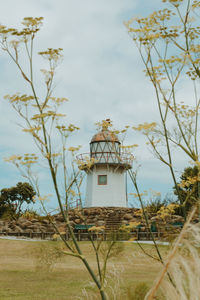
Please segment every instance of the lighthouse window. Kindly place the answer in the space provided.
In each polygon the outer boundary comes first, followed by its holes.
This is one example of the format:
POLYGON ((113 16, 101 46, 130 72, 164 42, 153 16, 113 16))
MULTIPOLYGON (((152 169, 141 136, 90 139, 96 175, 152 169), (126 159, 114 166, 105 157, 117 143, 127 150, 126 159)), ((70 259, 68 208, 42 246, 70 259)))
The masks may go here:
POLYGON ((107 175, 98 175, 98 185, 107 185, 107 175))

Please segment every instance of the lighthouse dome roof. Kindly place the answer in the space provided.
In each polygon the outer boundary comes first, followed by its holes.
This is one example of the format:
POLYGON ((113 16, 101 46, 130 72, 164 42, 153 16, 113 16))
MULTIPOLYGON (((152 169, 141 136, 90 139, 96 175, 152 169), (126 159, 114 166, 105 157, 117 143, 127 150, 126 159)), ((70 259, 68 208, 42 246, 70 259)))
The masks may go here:
POLYGON ((115 133, 107 129, 102 129, 101 131, 95 134, 92 138, 91 143, 96 142, 106 141, 117 142, 119 143, 119 140, 115 133))

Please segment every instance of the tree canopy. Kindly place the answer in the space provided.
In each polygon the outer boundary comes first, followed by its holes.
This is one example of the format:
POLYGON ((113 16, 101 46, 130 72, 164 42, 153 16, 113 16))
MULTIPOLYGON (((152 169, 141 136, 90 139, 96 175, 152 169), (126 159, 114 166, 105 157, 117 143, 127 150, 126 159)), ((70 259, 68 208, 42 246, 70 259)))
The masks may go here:
POLYGON ((20 182, 16 184, 18 185, 8 188, 3 188, 0 192, 0 205, 1 209, 0 212, 5 212, 6 208, 10 211, 14 213, 19 216, 21 212, 22 205, 25 203, 27 204, 34 203, 34 197, 36 193, 33 188, 29 183, 25 182, 24 183, 20 182))
POLYGON ((199 171, 197 166, 193 166, 195 167, 189 167, 185 168, 183 172, 180 177, 180 183, 178 183, 178 194, 176 189, 174 186, 174 194, 177 195, 180 202, 181 204, 182 202, 185 207, 186 211, 189 211, 193 205, 197 204, 198 200, 198 173, 199 171))

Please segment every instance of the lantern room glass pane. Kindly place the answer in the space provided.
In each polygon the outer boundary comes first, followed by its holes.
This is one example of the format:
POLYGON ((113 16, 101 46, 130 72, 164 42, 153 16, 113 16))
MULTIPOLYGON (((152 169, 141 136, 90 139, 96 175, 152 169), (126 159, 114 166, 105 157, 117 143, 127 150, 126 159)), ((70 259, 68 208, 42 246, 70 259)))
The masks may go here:
POLYGON ((91 157, 95 159, 96 161, 96 163, 119 163, 120 159, 120 144, 116 142, 104 141, 99 141, 101 142, 92 143, 90 147, 91 155, 91 157))
POLYGON ((107 185, 107 175, 98 175, 98 185, 107 185))

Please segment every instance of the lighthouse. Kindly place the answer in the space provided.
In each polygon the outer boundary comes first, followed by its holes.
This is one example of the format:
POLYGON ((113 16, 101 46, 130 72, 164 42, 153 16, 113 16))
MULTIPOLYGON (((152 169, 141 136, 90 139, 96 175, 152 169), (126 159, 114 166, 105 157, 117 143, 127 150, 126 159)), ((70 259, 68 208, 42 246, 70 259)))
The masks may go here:
POLYGON ((103 124, 101 130, 92 137, 90 144, 90 154, 79 154, 78 159, 81 163, 81 167, 87 174, 86 198, 85 203, 85 207, 127 207, 126 177, 125 174, 131 168, 133 156, 129 153, 123 153, 122 150, 120 141, 115 133, 108 129, 110 122, 108 118, 103 124))

